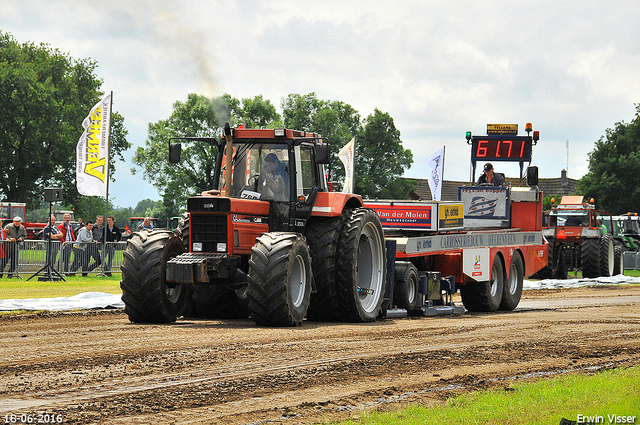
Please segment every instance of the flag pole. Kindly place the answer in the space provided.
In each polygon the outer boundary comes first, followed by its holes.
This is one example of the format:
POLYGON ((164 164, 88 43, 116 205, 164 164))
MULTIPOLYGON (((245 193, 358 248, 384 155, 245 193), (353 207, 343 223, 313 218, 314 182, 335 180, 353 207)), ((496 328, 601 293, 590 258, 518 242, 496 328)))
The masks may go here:
POLYGON ((447 145, 443 146, 442 165, 441 185, 440 190, 441 193, 440 200, 442 200, 442 191, 444 184, 444 170, 445 162, 446 150, 446 146, 447 145))
POLYGON ((106 243, 107 245, 106 237, 108 226, 108 205, 109 183, 110 144, 112 116, 113 95, 113 91, 110 92, 109 119, 109 124, 107 128, 106 140, 107 142, 106 156, 105 171, 105 181, 106 185, 105 190, 105 213, 103 221, 103 233, 102 252, 101 256, 102 262, 102 273, 106 275, 106 243))

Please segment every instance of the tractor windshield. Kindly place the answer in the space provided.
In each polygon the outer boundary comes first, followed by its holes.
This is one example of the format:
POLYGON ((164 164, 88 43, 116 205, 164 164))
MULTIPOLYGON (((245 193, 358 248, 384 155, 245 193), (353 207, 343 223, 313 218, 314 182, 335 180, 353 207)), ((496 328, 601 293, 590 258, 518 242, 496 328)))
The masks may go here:
MULTIPOLYGON (((289 202, 290 198, 289 151, 287 144, 259 143, 252 143, 242 144, 234 143, 233 152, 234 156, 231 174, 231 197, 289 202)), ((223 192, 227 181, 227 172, 226 159, 224 156, 221 169, 219 190, 223 192)))
POLYGON ((621 222, 623 229, 622 233, 625 235, 636 235, 640 234, 640 227, 638 222, 637 217, 625 217, 621 222))
POLYGON ((562 226, 590 226, 589 213, 587 210, 551 210, 549 218, 549 227, 562 226))

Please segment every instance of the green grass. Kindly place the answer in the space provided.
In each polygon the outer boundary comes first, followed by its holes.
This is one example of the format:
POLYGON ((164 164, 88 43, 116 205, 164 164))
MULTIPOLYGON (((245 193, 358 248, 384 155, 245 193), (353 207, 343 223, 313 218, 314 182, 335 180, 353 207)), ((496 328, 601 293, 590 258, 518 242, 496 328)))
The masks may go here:
POLYGON ((413 406, 401 411, 384 413, 375 412, 365 415, 360 419, 343 422, 339 424, 378 425, 484 424, 493 425, 501 424, 554 425, 559 424, 562 418, 574 421, 578 420, 578 415, 591 416, 599 415, 603 417, 603 423, 610 423, 607 415, 636 416, 635 423, 640 424, 640 365, 630 368, 609 370, 595 375, 572 374, 550 379, 544 379, 531 383, 521 383, 513 384, 508 391, 501 389, 474 392, 466 395, 450 398, 445 404, 430 408, 419 406, 413 406))
MULTIPOLYGON (((624 273, 625 276, 638 277, 640 277, 640 270, 625 270, 624 273)), ((639 423, 640 425, 640 420, 636 423, 639 423)))
POLYGON ((33 277, 32 279, 27 281, 31 274, 22 275, 23 279, 7 278, 0 279, 0 299, 7 299, 51 298, 73 296, 85 292, 101 292, 113 294, 122 294, 119 284, 122 275, 114 273, 111 277, 91 275, 87 277, 77 276, 71 276, 65 277, 66 281, 38 281, 38 276, 33 277))

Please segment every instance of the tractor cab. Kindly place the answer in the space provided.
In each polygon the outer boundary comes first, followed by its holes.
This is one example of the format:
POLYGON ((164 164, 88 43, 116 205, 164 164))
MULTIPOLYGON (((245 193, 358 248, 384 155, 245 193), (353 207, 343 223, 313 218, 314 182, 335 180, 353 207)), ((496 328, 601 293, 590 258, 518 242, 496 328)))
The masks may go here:
MULTIPOLYGON (((218 191, 228 197, 246 200, 255 200, 269 203, 269 231, 301 231, 304 227, 318 191, 327 192, 328 188, 324 174, 324 167, 318 161, 318 151, 322 150, 324 157, 327 145, 315 145, 316 141, 311 134, 306 135, 313 140, 306 141, 294 138, 286 140, 276 138, 256 139, 242 139, 241 130, 236 132, 233 145, 233 158, 230 174, 227 166, 226 155, 222 155, 217 164, 218 191), (226 194, 227 185, 231 186, 228 194, 226 194)), ((276 130, 269 130, 274 135, 276 130)))
POLYGON ((595 216, 595 206, 591 203, 582 203, 582 196, 564 196, 559 204, 553 205, 552 209, 549 213, 549 223, 548 227, 590 227, 594 228, 597 227, 595 216))
POLYGON ((222 138, 185 138, 173 139, 170 143, 170 162, 176 163, 180 160, 181 146, 176 140, 203 141, 211 145, 216 158, 213 189, 188 199, 187 206, 190 217, 190 251, 249 255, 256 239, 261 233, 279 231, 304 233, 318 194, 330 190, 325 177, 324 164, 329 164, 330 148, 318 134, 286 129, 231 129, 227 124, 222 138))

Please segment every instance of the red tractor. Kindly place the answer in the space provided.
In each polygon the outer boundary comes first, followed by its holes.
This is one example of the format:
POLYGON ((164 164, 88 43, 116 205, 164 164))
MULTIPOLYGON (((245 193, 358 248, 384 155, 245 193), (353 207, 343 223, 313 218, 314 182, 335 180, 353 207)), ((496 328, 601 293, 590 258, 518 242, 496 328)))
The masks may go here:
POLYGON ((542 270, 538 277, 545 277, 549 276, 561 279, 566 279, 568 270, 581 270, 584 278, 593 278, 603 276, 610 276, 620 272, 621 256, 620 251, 615 251, 613 236, 598 220, 598 215, 609 221, 607 228, 611 229, 613 225, 609 214, 596 210, 592 199, 590 203, 583 202, 583 196, 564 196, 559 204, 553 205, 548 217, 548 226, 543 228, 543 235, 549 241, 548 262, 548 267, 542 270))
MULTIPOLYGON (((122 289, 126 312, 132 322, 171 322, 186 312, 203 317, 250 317, 258 324, 280 326, 299 326, 305 317, 317 320, 373 321, 382 313, 386 284, 386 246, 380 219, 372 209, 364 207, 359 195, 333 192, 326 180, 324 166, 329 163, 330 149, 319 134, 285 129, 232 129, 226 123, 223 138, 179 138, 188 141, 200 141, 210 144, 216 156, 214 188, 188 199, 187 208, 176 231, 158 230, 133 233, 128 242, 123 264, 122 289)), ((180 162, 181 143, 170 143, 170 163, 180 162)))
POLYGON ((9 203, 2 202, 0 205, 0 217, 3 229, 7 224, 11 223, 14 217, 22 217, 22 223, 26 230, 28 239, 42 239, 42 232, 47 223, 30 222, 27 218, 26 203, 9 202, 9 203))

